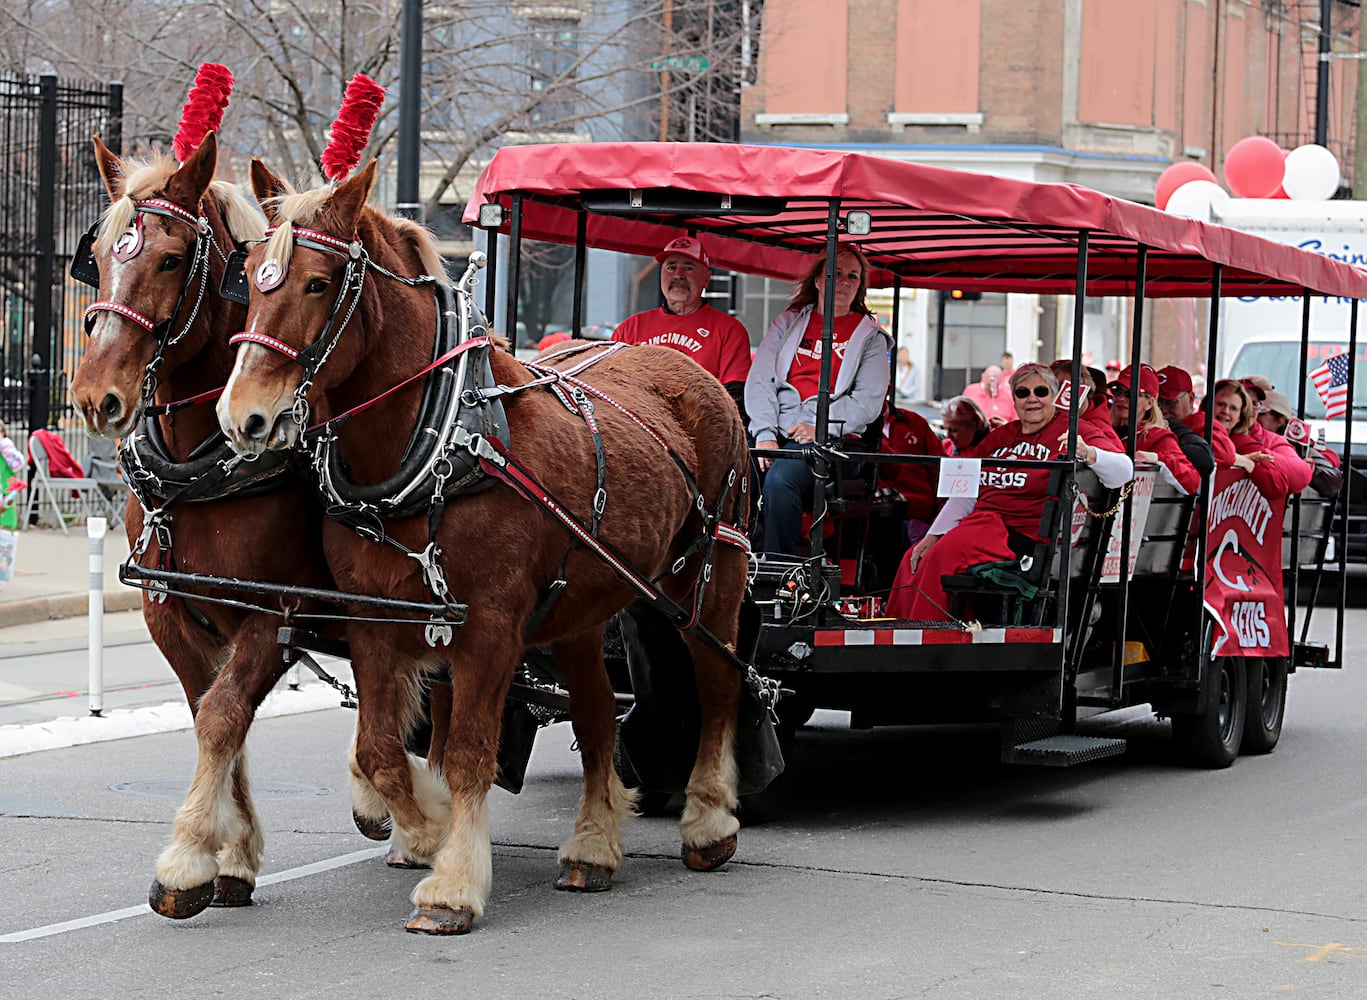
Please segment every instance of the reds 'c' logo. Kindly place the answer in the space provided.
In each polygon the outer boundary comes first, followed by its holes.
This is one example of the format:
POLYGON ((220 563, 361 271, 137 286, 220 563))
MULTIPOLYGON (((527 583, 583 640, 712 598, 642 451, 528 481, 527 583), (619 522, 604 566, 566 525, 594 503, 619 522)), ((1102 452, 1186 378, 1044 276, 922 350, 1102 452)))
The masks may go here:
POLYGON ((118 238, 114 243, 112 249, 112 255, 114 259, 122 263, 131 259, 139 253, 143 245, 143 238, 142 219, 141 215, 136 215, 133 222, 118 238))

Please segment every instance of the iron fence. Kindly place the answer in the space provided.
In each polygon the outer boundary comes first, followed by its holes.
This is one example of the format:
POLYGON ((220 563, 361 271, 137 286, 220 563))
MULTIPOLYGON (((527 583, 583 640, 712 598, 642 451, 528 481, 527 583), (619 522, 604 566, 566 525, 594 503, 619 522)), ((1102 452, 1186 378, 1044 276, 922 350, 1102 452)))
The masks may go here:
POLYGON ((70 279, 68 265, 81 234, 97 219, 107 201, 90 140, 97 133, 113 151, 121 151, 122 84, 97 86, 69 83, 49 75, 36 78, 0 78, 0 209, 6 224, 0 228, 0 305, 4 324, 0 347, 0 415, 14 432, 48 427, 59 430, 74 446, 80 442, 67 389, 83 348, 81 325, 84 309, 94 298, 93 290, 70 279))

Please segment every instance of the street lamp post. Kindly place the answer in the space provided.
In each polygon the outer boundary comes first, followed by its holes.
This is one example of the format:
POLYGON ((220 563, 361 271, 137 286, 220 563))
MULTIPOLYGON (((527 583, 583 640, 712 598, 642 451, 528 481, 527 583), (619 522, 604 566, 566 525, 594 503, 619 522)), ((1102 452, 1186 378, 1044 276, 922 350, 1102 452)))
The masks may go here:
POLYGON ((400 97, 399 116, 396 214, 423 222, 422 204, 419 199, 420 130, 421 126, 420 112, 423 30, 422 0, 403 0, 401 15, 400 64, 400 97))

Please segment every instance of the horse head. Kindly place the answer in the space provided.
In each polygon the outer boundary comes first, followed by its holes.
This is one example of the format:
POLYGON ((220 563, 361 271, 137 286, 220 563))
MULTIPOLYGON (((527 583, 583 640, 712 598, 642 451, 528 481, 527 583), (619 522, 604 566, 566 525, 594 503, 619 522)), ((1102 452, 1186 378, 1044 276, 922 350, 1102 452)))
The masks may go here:
MULTIPOLYGON (((87 348, 69 390, 90 434, 123 437, 134 427, 156 387, 158 375, 165 376, 209 347, 210 314, 242 309, 217 297, 223 250, 215 241, 231 242, 260 236, 260 225, 247 200, 230 185, 212 182, 217 162, 217 139, 211 131, 182 165, 163 155, 146 162, 124 160, 94 138, 96 160, 112 203, 98 225, 89 258, 78 262, 98 270, 99 300, 86 311, 87 348)), ((226 374, 227 342, 220 349, 226 374)), ((236 323, 230 314, 223 321, 236 323)))
POLYGON ((238 451, 249 455, 295 446, 303 429, 311 395, 321 395, 347 376, 364 353, 360 335, 342 336, 349 325, 364 326, 375 320, 378 304, 363 277, 380 240, 370 239, 363 245, 362 228, 371 236, 378 213, 365 207, 376 173, 376 161, 339 184, 297 193, 258 160, 253 160, 251 173, 254 192, 270 218, 269 239, 251 249, 244 267, 251 295, 245 325, 232 339, 239 349, 230 379, 217 407, 220 426, 238 451))

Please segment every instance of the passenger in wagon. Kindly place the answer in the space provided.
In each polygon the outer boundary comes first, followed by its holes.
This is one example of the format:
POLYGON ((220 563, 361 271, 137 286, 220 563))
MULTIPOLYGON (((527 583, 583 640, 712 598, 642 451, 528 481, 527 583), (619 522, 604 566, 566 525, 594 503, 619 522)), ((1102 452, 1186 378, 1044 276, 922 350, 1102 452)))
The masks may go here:
POLYGON ((1274 462, 1286 479, 1288 493, 1299 493, 1309 485, 1313 472, 1311 466, 1285 437, 1268 429, 1259 419, 1268 394, 1272 389, 1270 381, 1261 375, 1239 379, 1253 403, 1254 411, 1251 424, 1247 432, 1261 447, 1263 451, 1271 455, 1274 462))
POLYGON ((990 430, 986 416, 978 405, 966 396, 956 396, 944 404, 942 421, 947 436, 942 442, 943 452, 949 457, 960 457, 972 454, 980 442, 986 437, 990 430))
POLYGON ((1258 422, 1265 430, 1283 436, 1310 465, 1313 471, 1309 486, 1322 496, 1329 497, 1337 496, 1342 488, 1341 458, 1335 450, 1317 444, 1308 426, 1295 415, 1295 409, 1284 395, 1269 388, 1258 415, 1258 422))
MULTIPOLYGON (((1141 365, 1139 374, 1138 419, 1136 423, 1135 462, 1157 463, 1164 479, 1185 494, 1196 493, 1202 477, 1183 452, 1176 436, 1169 428, 1156 402, 1160 387, 1156 372, 1149 365, 1141 365)), ((1113 425, 1122 442, 1127 441, 1130 422, 1130 394, 1132 386, 1132 368, 1123 369, 1111 387, 1111 416, 1113 425)))
MULTIPOLYGON (((1110 404, 1105 376, 1101 370, 1084 366, 1081 371, 1081 382, 1090 389, 1079 413, 1079 431, 1086 431, 1089 440, 1100 444, 1108 450, 1118 452, 1125 450, 1111 423, 1110 404)), ((1071 379, 1071 359, 1059 359, 1051 363, 1050 369, 1061 386, 1071 379)))
POLYGON ((612 340, 628 343, 667 346, 687 354, 722 383, 743 415, 744 386, 751 362, 749 333, 738 319, 703 303, 703 294, 711 277, 711 261, 697 238, 682 237, 669 242, 655 258, 660 264, 660 287, 666 303, 662 306, 627 317, 613 331, 612 340))
MULTIPOLYGON (((948 619, 947 602, 941 578, 980 563, 1017 559, 1010 541, 1012 533, 1037 541, 1043 504, 1048 494, 1049 470, 1017 467, 996 470, 984 463, 977 498, 949 498, 926 536, 909 551, 898 571, 886 608, 890 617, 927 621, 948 619)), ((1047 460, 1060 457, 1067 444, 1069 413, 1055 405, 1059 382, 1047 366, 1033 364, 1020 366, 1009 380, 1018 419, 989 433, 977 450, 983 458, 1047 460)), ((1092 469, 1104 485, 1113 489, 1129 481, 1134 468, 1128 456, 1088 440, 1089 428, 1081 427, 1077 439, 1076 460, 1092 469)))
POLYGON ((1197 409, 1192 376, 1183 369, 1175 366, 1168 366, 1158 370, 1159 390, 1159 407, 1188 459, 1203 477, 1216 465, 1227 468, 1233 466, 1237 453, 1223 424, 1217 421, 1212 424, 1212 440, 1208 447, 1204 439, 1205 413, 1197 409))
MULTIPOLYGON (((745 386, 745 404, 756 449, 796 450, 815 441, 818 384, 822 355, 822 327, 825 302, 825 257, 820 255, 800 281, 787 309, 776 318, 759 346, 745 386)), ((890 382, 890 337, 876 322, 864 300, 867 284, 868 262, 855 247, 843 244, 836 257, 835 300, 829 304, 834 322, 829 417, 832 438, 857 438, 880 417, 890 382)), ((806 461, 758 458, 760 470, 767 471, 762 488, 765 551, 790 554, 800 553, 802 510, 811 500, 815 479, 806 461)))
POLYGON ((1233 466, 1246 471, 1266 497, 1284 497, 1288 492, 1288 481, 1285 470, 1275 461, 1274 456, 1250 431, 1256 424, 1256 405, 1247 388, 1239 381, 1228 379, 1216 382, 1211 393, 1202 403, 1203 408, 1209 406, 1215 420, 1225 428, 1236 451, 1233 466))

